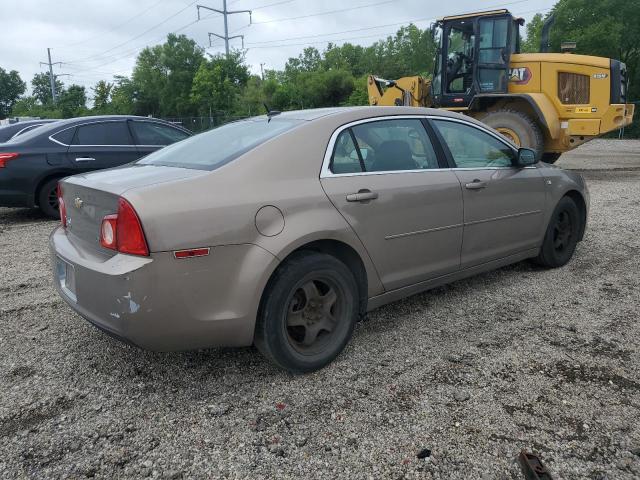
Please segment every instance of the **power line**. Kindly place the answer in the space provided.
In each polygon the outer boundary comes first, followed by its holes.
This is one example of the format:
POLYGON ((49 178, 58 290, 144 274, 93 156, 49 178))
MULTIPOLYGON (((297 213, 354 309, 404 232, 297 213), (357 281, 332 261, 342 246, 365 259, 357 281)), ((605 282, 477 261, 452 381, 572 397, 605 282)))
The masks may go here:
MULTIPOLYGON (((376 34, 335 39, 331 39, 315 42, 309 42, 289 44, 266 45, 266 44, 306 38, 314 38, 345 33, 350 33, 406 24, 414 22, 421 22, 436 19, 432 17, 424 17, 416 19, 408 19, 403 21, 361 28, 323 34, 309 35, 257 42, 246 44, 251 48, 278 48, 292 46, 300 46, 312 44, 321 44, 367 38, 395 33, 393 32, 381 32, 376 34)), ((101 64, 91 67, 76 69, 81 72, 92 71, 125 58, 129 57, 133 54, 147 47, 148 43, 142 46, 139 46, 125 52, 121 52, 111 56, 111 59, 101 64)), ((527 2, 529 0, 519 0, 508 2, 495 5, 487 6, 487 8, 498 8, 527 2)), ((253 8, 254 10, 286 3, 290 3, 297 0, 287 0, 253 8)), ((551 9, 551 7, 544 9, 537 9, 524 12, 517 12, 513 15, 521 15, 533 12, 540 12, 551 9)), ((199 21, 195 20, 175 30, 170 33, 176 33, 185 29, 199 21)), ((249 24, 229 32, 234 33, 248 27, 249 24)), ((203 21, 208 18, 221 16, 213 14, 202 18, 203 21)), ((362 8, 373 5, 371 4, 353 8, 362 8)), ((324 12, 320 14, 322 15, 335 12, 324 12)), ((316 13, 305 17, 318 15, 316 13)), ((209 46, 216 46, 214 43, 209 46)), ((158 39, 166 38, 163 36, 158 39)), ((109 59, 109 55, 105 58, 109 59)))
POLYGON ((145 35, 151 31, 166 23, 195 4, 197 0, 194 0, 183 8, 168 17, 164 20, 159 23, 154 25, 143 32, 111 48, 104 51, 99 54, 90 56, 79 60, 67 62, 69 63, 78 63, 85 62, 90 59, 100 57, 107 53, 111 52, 145 35))
MULTIPOLYGON (((424 17, 415 19, 407 19, 403 21, 355 29, 345 30, 331 33, 310 35, 291 37, 286 38, 248 43, 246 47, 253 48, 276 48, 284 46, 297 46, 309 44, 317 44, 328 43, 334 41, 343 41, 347 40, 373 37, 386 33, 381 33, 363 36, 359 36, 340 39, 329 39, 324 41, 289 44, 266 45, 271 43, 286 42, 286 41, 321 37, 346 33, 350 33, 394 26, 427 21, 433 21, 440 17, 424 17)), ((530 0, 518 0, 516 1, 489 6, 486 8, 494 8, 501 7, 528 2, 530 0)), ((540 12, 551 9, 551 7, 544 9, 537 9, 525 12, 520 12, 514 14, 521 15, 533 12, 540 12)))
POLYGON ((354 7, 351 7, 312 14, 290 17, 253 22, 255 24, 262 24, 279 22, 283 21, 294 20, 313 17, 326 15, 334 13, 339 13, 359 9, 363 8, 367 8, 384 4, 394 3, 394 0, 387 0, 363 5, 354 7))
POLYGON ((252 10, 241 10, 229 11, 227 8, 227 0, 223 0, 223 9, 221 10, 201 5, 197 5, 198 20, 200 20, 200 8, 222 14, 224 21, 224 36, 216 33, 208 33, 209 37, 209 44, 211 47, 211 37, 214 36, 224 40, 225 44, 225 52, 228 57, 229 54, 229 40, 236 38, 242 38, 243 49, 244 47, 244 35, 238 35, 230 36, 228 29, 228 16, 244 13, 248 13, 251 24, 251 20, 252 10))
POLYGON ((130 23, 137 18, 138 18, 154 8, 167 0, 160 0, 150 6, 127 20, 101 33, 84 39, 84 40, 59 47, 56 47, 56 49, 64 49, 76 46, 96 39, 104 35, 106 35, 130 23))

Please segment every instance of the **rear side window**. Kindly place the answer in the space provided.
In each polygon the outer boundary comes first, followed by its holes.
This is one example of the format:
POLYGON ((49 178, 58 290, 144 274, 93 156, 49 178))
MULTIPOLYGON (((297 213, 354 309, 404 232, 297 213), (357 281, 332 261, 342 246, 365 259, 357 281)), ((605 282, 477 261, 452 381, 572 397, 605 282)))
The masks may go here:
POLYGON ((331 171, 337 174, 352 173, 356 173, 365 171, 364 162, 364 157, 366 157, 368 152, 365 150, 358 155, 356 143, 354 143, 350 129, 346 129, 341 132, 336 140, 331 166, 331 171))
POLYGON ((181 130, 155 122, 133 121, 130 124, 138 145, 168 145, 189 138, 189 134, 181 130))
POLYGON ((121 121, 119 122, 106 122, 86 124, 78 126, 73 141, 73 145, 98 146, 112 146, 133 145, 126 122, 121 121))
POLYGON ((69 145, 72 143, 76 128, 72 127, 61 131, 51 135, 51 139, 52 138, 65 145, 69 145))
POLYGON ((147 165, 156 165, 209 170, 214 170, 267 141, 303 123, 303 120, 283 119, 274 118, 270 120, 260 118, 260 119, 247 120, 231 123, 197 135, 159 150, 145 157, 136 163, 147 165))
POLYGON ((335 174, 359 172, 406 171, 411 170, 434 169, 439 168, 437 157, 432 144, 424 127, 419 119, 400 119, 396 120, 385 120, 369 122, 355 126, 342 132, 337 139, 330 170, 335 174))

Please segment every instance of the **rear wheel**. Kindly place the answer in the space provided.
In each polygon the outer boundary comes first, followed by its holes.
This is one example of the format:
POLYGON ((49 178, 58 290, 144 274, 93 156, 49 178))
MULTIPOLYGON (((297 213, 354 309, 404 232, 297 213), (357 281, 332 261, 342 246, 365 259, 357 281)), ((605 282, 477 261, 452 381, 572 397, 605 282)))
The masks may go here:
POLYGON ((489 112, 479 120, 495 129, 504 136, 513 142, 516 146, 530 148, 536 151, 539 160, 541 159, 544 151, 544 136, 542 131, 536 122, 526 114, 517 110, 507 109, 502 109, 497 111, 489 112))
POLYGON ((554 211, 551 217, 539 255, 533 260, 538 264, 548 268, 556 268, 565 265, 573 256, 578 240, 582 226, 580 213, 576 204, 570 197, 563 197, 559 202, 554 211))
POLYGON ((255 344, 264 356, 280 367, 294 373, 302 373, 320 369, 332 361, 344 348, 351 337, 358 314, 358 288, 353 274, 342 262, 327 254, 312 252, 301 252, 294 255, 276 271, 265 292, 256 326, 255 344))
POLYGON ((38 193, 38 205, 41 211, 47 216, 55 219, 59 218, 59 213, 57 193, 57 186, 60 178, 55 178, 47 181, 42 185, 38 193))

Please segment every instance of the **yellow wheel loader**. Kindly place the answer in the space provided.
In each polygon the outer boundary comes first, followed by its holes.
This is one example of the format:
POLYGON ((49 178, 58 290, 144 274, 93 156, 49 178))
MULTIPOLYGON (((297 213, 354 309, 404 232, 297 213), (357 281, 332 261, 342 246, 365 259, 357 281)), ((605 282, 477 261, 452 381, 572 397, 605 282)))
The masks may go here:
POLYGON ((552 163, 564 152, 592 139, 631 124, 635 105, 627 102, 628 80, 626 65, 617 60, 569 53, 575 48, 575 43, 563 43, 563 53, 548 53, 548 39, 553 17, 548 18, 543 27, 541 53, 521 54, 519 28, 524 23, 523 19, 514 17, 507 9, 445 17, 432 25, 432 33, 439 44, 433 80, 418 76, 385 81, 372 75, 368 78, 369 104, 374 105, 403 105, 442 108, 467 114, 496 129, 517 145, 534 149, 542 160, 552 163))

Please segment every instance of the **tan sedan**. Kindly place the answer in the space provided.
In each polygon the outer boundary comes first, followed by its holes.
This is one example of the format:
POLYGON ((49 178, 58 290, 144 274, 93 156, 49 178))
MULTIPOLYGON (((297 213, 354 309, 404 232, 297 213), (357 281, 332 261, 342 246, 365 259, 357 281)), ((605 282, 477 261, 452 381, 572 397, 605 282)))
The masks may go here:
POLYGON ((496 132, 467 117, 443 111, 401 107, 357 107, 285 112, 232 123, 167 147, 135 163, 119 168, 69 177, 59 184, 62 224, 51 235, 50 242, 57 289, 71 307, 96 326, 135 345, 154 350, 175 350, 255 344, 270 360, 293 373, 319 369, 336 357, 350 340, 357 319, 371 309, 442 284, 530 258, 549 268, 568 263, 584 233, 589 201, 585 184, 580 175, 537 162, 531 150, 516 148, 496 132))

